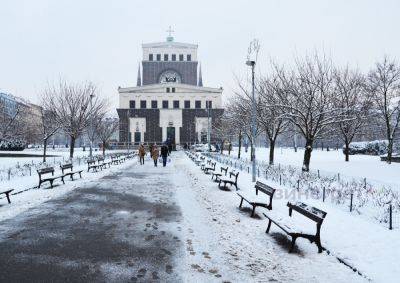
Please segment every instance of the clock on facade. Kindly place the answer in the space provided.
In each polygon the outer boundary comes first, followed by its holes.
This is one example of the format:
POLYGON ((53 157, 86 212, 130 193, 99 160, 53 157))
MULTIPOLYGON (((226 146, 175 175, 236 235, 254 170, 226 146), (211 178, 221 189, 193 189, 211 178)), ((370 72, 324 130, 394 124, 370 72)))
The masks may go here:
POLYGON ((159 81, 161 83, 170 83, 172 82, 177 83, 181 83, 181 78, 179 74, 175 71, 171 70, 166 70, 168 71, 164 71, 160 76, 159 81))

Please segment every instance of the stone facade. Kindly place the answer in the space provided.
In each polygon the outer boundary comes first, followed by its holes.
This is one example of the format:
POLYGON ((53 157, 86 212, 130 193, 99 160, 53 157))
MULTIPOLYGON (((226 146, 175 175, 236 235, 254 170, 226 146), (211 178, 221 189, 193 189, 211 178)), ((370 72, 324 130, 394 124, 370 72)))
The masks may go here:
POLYGON ((158 62, 151 61, 142 61, 143 71, 143 80, 142 84, 145 85, 154 84, 158 84, 160 76, 163 72, 167 70, 171 70, 178 73, 181 77, 182 81, 181 83, 191 85, 197 85, 197 70, 198 62, 174 62, 170 61, 166 62, 162 61, 158 62))
POLYGON ((143 44, 143 50, 142 73, 139 66, 136 87, 118 88, 119 96, 119 107, 117 111, 120 119, 119 138, 120 142, 143 143, 161 143, 167 141, 177 144, 190 144, 206 141, 209 121, 211 126, 211 142, 216 142, 216 138, 212 133, 212 128, 218 124, 223 113, 221 102, 222 88, 203 87, 202 72, 198 72, 197 45, 173 42, 173 38, 169 37, 166 42, 143 44), (208 111, 210 116, 208 120, 208 111))

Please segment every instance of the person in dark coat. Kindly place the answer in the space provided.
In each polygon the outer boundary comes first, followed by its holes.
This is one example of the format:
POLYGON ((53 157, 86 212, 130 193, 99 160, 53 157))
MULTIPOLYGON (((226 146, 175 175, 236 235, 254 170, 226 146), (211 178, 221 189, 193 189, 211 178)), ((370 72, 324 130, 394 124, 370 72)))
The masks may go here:
POLYGON ((168 152, 168 148, 166 144, 164 143, 161 148, 161 155, 163 163, 163 167, 165 167, 167 162, 168 152))

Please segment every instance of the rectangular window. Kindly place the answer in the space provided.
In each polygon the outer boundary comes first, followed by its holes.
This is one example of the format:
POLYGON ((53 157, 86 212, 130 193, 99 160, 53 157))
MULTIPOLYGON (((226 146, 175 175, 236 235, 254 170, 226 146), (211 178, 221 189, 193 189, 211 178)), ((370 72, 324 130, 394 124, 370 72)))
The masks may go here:
POLYGON ((169 105, 168 101, 169 100, 163 100, 162 103, 162 108, 164 109, 168 109, 169 106, 168 103, 169 105))
POLYGON ((161 54, 158 54, 156 55, 157 61, 161 61, 161 54))
POLYGON ((179 61, 183 61, 184 60, 184 56, 185 55, 181 54, 179 56, 179 61))
POLYGON ((149 61, 153 61, 153 54, 149 54, 149 61))
POLYGON ((184 103, 184 107, 185 109, 189 109, 190 107, 190 100, 185 100, 184 103))
POLYGON ((179 100, 174 100, 173 103, 173 108, 178 109, 179 107, 179 100))
POLYGON ((201 107, 201 101, 197 100, 195 102, 195 107, 196 109, 200 109, 201 107))
POLYGON ((206 108, 210 108, 211 110, 212 106, 212 101, 206 101, 206 108))
POLYGON ((147 107, 147 105, 146 100, 141 100, 140 103, 140 108, 142 109, 146 109, 147 107))
POLYGON ((191 61, 191 54, 187 54, 187 61, 191 61))
POLYGON ((175 93, 175 87, 172 87, 171 91, 173 92, 171 93, 175 93))
POLYGON ((176 54, 172 54, 171 57, 172 55, 172 61, 176 61, 176 54))
POLYGON ((166 92, 169 93, 170 92, 170 88, 168 88, 170 87, 166 88, 166 92))
POLYGON ((129 108, 134 109, 135 109, 135 100, 130 100, 129 103, 129 108))
POLYGON ((157 109, 158 107, 158 105, 157 100, 152 100, 151 103, 151 108, 153 109, 157 109))
POLYGON ((164 61, 168 61, 168 56, 169 58, 168 54, 164 54, 164 61))

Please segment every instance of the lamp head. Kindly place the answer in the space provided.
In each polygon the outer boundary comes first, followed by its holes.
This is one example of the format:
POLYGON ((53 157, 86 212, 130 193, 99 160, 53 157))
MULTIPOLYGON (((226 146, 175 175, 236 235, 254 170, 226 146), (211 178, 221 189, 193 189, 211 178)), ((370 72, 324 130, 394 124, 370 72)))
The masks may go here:
POLYGON ((256 62, 251 60, 247 60, 246 63, 246 65, 250 66, 254 66, 256 63, 256 62))

